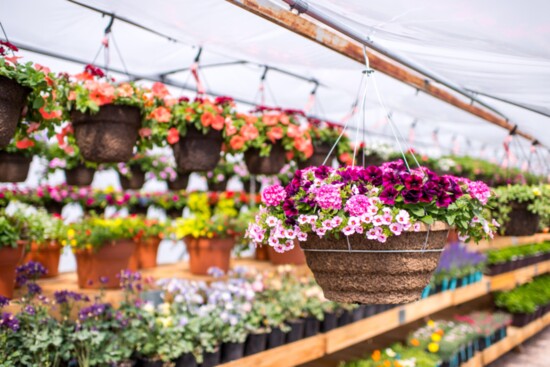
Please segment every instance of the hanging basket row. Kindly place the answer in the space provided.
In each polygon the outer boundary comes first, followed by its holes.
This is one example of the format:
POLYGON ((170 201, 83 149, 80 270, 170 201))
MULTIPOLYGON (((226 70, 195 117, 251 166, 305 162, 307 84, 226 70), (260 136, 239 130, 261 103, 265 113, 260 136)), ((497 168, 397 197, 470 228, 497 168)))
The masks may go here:
POLYGON ((22 86, 13 80, 0 75, 0 148, 6 147, 9 144, 15 133, 17 125, 21 117, 22 111, 25 105, 26 100, 31 90, 28 88, 22 86))

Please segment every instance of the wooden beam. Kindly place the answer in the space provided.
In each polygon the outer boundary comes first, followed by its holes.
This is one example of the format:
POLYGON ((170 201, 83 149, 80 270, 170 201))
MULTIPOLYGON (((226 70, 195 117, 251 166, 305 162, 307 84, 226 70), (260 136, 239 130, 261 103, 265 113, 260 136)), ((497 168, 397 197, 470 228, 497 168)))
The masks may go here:
MULTIPOLYGON (((265 19, 341 54, 363 64, 364 63, 363 46, 357 42, 328 28, 317 24, 305 18, 301 17, 266 0, 225 0, 265 19)), ((510 131, 514 129, 515 125, 485 108, 478 107, 462 97, 458 97, 456 93, 432 83, 420 74, 406 68, 371 50, 369 54, 370 67, 426 93, 440 100, 472 114, 493 124, 510 131)), ((532 141, 536 140, 533 136, 517 129, 516 134, 532 141)))

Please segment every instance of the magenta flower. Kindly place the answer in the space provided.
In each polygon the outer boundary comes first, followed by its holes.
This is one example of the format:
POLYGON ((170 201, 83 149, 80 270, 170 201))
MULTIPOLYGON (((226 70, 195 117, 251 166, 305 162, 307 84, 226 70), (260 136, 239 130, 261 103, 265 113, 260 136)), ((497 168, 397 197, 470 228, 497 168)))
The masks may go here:
POLYGON ((277 184, 278 185, 273 185, 268 187, 262 191, 262 202, 268 206, 276 206, 280 204, 287 196, 285 190, 282 186, 277 184))
POLYGON ((353 195, 348 201, 345 206, 345 210, 353 216, 360 216, 366 212, 368 207, 370 203, 367 197, 363 195, 353 195))
POLYGON ((342 205, 342 200, 341 200, 339 187, 329 184, 327 184, 320 187, 315 191, 316 197, 315 199, 318 205, 323 209, 341 209, 342 205))

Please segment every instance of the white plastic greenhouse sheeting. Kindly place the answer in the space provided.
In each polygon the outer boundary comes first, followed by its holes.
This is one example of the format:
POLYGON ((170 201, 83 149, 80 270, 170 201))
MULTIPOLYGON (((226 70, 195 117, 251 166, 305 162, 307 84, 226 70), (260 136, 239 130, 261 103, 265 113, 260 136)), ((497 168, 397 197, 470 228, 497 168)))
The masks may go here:
MULTIPOLYGON (((550 26, 547 20, 550 4, 546 1, 515 2, 463 0, 459 2, 389 0, 385 2, 310 0, 331 12, 339 19, 353 25, 389 49, 407 56, 465 87, 547 110, 550 103, 550 26)), ((181 41, 173 42, 117 20, 113 26, 113 35, 130 73, 151 76, 191 65, 199 44, 204 47, 201 65, 241 59, 279 67, 318 80, 326 86, 319 89, 314 113, 337 121, 347 114, 356 95, 362 69, 361 65, 224 1, 218 0, 185 1, 167 0, 79 0, 86 4, 128 19, 181 41)), ((68 1, 60 0, 19 0, 0 2, 0 20, 14 43, 85 60, 91 62, 96 54, 109 18, 68 1)), ((449 149, 454 135, 458 135, 462 152, 477 154, 483 144, 489 144, 486 155, 495 157, 494 149, 499 148, 507 132, 480 119, 421 93, 378 72, 376 78, 384 100, 405 137, 414 118, 419 120, 416 130, 417 149, 427 151, 421 141, 432 144, 432 132, 438 127, 441 145, 449 149), (467 140, 472 142, 467 150, 467 140)), ((257 91, 263 68, 257 65, 235 65, 202 70, 206 87, 219 93, 258 102, 257 91)), ((266 104, 303 109, 313 84, 272 71, 267 76, 266 104)), ((512 121, 550 147, 549 118, 485 98, 509 117, 512 121)), ((368 97, 367 128, 378 133, 390 134, 389 124, 381 124, 385 116, 370 86, 368 97)), ((57 70, 78 70, 80 66, 70 65, 24 51, 28 59, 42 61, 57 70)), ((111 42, 111 68, 125 69, 111 42)), ((188 72, 172 74, 171 81, 194 83, 188 72)), ((285 9, 289 8, 279 0, 262 0, 285 9)), ((103 63, 103 54, 97 60, 103 63)))

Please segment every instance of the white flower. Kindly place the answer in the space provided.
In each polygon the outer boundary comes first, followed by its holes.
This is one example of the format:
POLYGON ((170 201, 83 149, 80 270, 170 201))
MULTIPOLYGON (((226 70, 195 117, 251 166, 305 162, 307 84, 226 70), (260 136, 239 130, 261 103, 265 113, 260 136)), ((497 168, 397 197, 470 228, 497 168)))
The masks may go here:
POLYGON ((400 235, 403 229, 403 227, 401 224, 397 223, 391 223, 389 227, 390 231, 396 235, 400 235))
POLYGON ((307 223, 308 223, 308 216, 304 215, 300 215, 298 218, 298 223, 303 225, 307 223))
POLYGON ((323 237, 325 235, 326 231, 326 229, 322 228, 316 228, 315 230, 316 234, 320 237, 323 237))
POLYGON ((308 237, 307 233, 303 232, 299 232, 297 236, 298 240, 302 242, 307 240, 307 235, 308 237))
POLYGON ((360 218, 363 223, 371 223, 373 219, 373 215, 369 213, 363 213, 360 218))
POLYGON ((415 224, 414 222, 413 229, 415 232, 419 232, 421 230, 421 226, 420 222, 416 222, 415 224))
POLYGON ((349 225, 346 225, 342 230, 343 233, 347 236, 351 235, 355 233, 355 228, 353 226, 349 225))
POLYGON ((375 217, 374 215, 373 222, 372 220, 374 226, 378 226, 377 227, 382 225, 385 224, 385 220, 382 215, 376 215, 375 217))
POLYGON ((379 234, 377 238, 378 241, 382 243, 385 243, 388 237, 386 236, 388 235, 383 234, 379 234))
POLYGON ((393 358, 394 357, 397 355, 395 351, 394 351, 390 348, 386 348, 388 349, 385 349, 386 356, 387 354, 388 356, 393 358))
POLYGON ((295 238, 296 238, 296 233, 294 229, 287 229, 285 232, 285 237, 291 240, 295 238))
POLYGON ((335 217, 331 220, 331 221, 333 228, 335 228, 341 225, 342 221, 342 218, 338 216, 337 216, 335 217))
POLYGON ((155 309, 155 308, 152 303, 148 302, 143 306, 143 310, 147 312, 148 313, 154 313, 155 309))
POLYGON ((279 224, 279 220, 276 217, 272 216, 268 216, 266 220, 266 224, 270 227, 273 227, 279 224))
POLYGON ((348 225, 355 227, 359 226, 361 222, 360 218, 359 217, 351 216, 348 221, 348 225))
POLYGON ((410 216, 408 212, 404 210, 400 210, 396 217, 396 221, 401 224, 405 225, 409 223, 410 221, 410 216))
POLYGON ((366 235, 369 240, 375 240, 377 237, 377 231, 373 228, 371 228, 367 233, 366 235))

